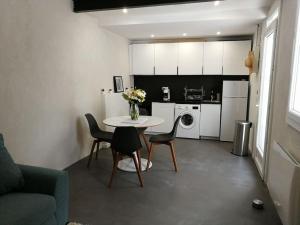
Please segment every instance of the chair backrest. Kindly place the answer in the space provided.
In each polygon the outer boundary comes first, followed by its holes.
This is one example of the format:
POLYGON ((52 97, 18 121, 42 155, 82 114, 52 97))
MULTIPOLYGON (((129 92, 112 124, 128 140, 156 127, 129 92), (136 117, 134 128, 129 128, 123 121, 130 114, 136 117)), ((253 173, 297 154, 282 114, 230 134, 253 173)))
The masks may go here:
POLYGON ((170 134, 174 139, 176 137, 177 129, 179 123, 182 117, 183 116, 178 116, 174 123, 172 131, 171 130, 170 134))
POLYGON ((113 133, 112 147, 115 151, 125 155, 132 156, 132 153, 142 148, 142 145, 136 128, 134 127, 117 127, 115 130, 114 135, 113 133))
POLYGON ((86 114, 85 115, 85 116, 88 122, 90 131, 92 137, 96 138, 95 135, 96 133, 101 132, 101 129, 100 129, 96 120, 92 114, 88 113, 86 114))

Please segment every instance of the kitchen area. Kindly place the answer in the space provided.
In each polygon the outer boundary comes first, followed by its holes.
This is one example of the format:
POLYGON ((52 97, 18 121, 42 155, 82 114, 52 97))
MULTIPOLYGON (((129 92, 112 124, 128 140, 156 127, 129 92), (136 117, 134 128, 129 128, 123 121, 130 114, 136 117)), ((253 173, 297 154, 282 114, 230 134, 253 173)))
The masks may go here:
POLYGON ((147 94, 146 101, 140 106, 142 114, 156 116, 164 119, 165 122, 159 126, 147 130, 148 133, 163 133, 170 132, 177 117, 182 116, 178 126, 177 135, 178 138, 196 139, 208 139, 232 142, 234 136, 235 120, 246 120, 248 116, 249 76, 249 71, 245 64, 245 60, 252 48, 252 37, 244 36, 237 39, 234 38, 225 40, 211 40, 187 41, 156 43, 132 43, 130 46, 131 69, 132 79, 134 87, 145 90, 147 94))

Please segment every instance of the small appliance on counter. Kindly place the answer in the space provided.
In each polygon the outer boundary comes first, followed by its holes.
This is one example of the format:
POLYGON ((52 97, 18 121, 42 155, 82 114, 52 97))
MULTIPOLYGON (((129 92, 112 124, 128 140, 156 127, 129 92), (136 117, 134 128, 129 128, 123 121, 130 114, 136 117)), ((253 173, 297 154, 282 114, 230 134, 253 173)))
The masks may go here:
POLYGON ((170 91, 169 87, 162 87, 163 97, 163 101, 165 102, 169 102, 170 100, 170 91))
POLYGON ((186 86, 184 89, 184 93, 185 101, 199 101, 203 100, 204 96, 205 96, 205 92, 203 86, 199 89, 188 89, 186 86))

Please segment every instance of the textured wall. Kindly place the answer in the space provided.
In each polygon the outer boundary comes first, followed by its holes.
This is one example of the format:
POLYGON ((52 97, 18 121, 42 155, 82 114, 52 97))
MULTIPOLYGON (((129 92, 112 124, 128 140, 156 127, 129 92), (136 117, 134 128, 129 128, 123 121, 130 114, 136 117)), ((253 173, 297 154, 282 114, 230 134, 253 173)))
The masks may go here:
MULTIPOLYGON (((128 41, 112 33, 98 27, 97 21, 93 18, 84 14, 73 14, 71 0, 0 0, 0 6, 0 132, 4 134, 8 148, 17 162, 60 169, 66 167, 87 155, 90 145, 86 122, 83 116, 87 112, 93 112, 99 121, 103 118, 103 110, 101 110, 101 102, 100 89, 113 88, 112 75, 129 75, 128 50, 128 41)), ((129 77, 124 77, 125 86, 129 86, 129 77)))

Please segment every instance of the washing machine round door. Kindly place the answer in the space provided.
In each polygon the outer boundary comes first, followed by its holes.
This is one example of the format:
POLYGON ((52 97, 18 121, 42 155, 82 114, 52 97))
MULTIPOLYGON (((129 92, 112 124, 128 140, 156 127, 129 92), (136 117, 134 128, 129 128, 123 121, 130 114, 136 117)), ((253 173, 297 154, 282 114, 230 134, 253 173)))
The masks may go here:
POLYGON ((195 120, 193 116, 190 112, 188 112, 180 114, 182 115, 182 119, 181 117, 180 122, 181 127, 183 127, 185 129, 189 129, 193 128, 195 124, 195 120))

